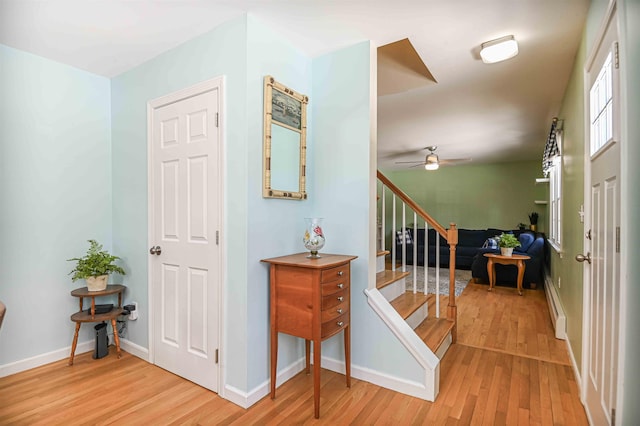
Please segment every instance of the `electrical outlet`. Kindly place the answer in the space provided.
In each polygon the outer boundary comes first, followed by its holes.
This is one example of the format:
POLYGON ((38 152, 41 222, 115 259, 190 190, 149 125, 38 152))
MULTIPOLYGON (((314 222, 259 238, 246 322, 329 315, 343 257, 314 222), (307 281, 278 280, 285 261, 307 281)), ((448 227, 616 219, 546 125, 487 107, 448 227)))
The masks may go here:
POLYGON ((138 318, 138 302, 134 302, 136 301, 129 303, 135 306, 135 310, 131 311, 128 317, 129 320, 137 320, 138 318))
POLYGON ((559 275, 558 280, 558 287, 560 290, 561 286, 561 278, 559 275))

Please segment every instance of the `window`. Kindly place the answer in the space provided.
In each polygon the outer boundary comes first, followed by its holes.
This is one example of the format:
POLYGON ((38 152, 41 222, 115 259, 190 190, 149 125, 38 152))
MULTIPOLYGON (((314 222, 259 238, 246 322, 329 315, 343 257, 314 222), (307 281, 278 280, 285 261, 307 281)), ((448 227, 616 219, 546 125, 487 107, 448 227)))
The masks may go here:
POLYGON ((597 77, 590 90, 590 126, 591 130, 590 141, 590 153, 592 157, 595 154, 609 142, 613 139, 613 113, 612 109, 613 101, 612 58, 612 54, 610 51, 597 77))
MULTIPOLYGON (((549 175, 550 200, 549 205, 550 222, 549 239, 550 243, 559 251, 561 247, 562 224, 561 217, 562 210, 561 205, 562 194, 561 175, 562 165, 561 156, 559 155, 552 159, 551 167, 548 169, 549 175)), ((559 138, 559 134, 555 137, 559 138)))

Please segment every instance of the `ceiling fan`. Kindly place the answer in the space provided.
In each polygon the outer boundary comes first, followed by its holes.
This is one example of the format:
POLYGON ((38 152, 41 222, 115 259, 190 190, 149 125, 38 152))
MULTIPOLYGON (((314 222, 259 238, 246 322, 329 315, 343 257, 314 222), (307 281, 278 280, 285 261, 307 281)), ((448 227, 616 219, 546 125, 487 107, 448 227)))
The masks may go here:
POLYGON ((437 170, 440 166, 453 165, 458 163, 471 161, 471 158, 460 159, 456 159, 440 160, 438 156, 435 152, 437 150, 437 146, 429 146, 424 148, 430 151, 426 156, 424 161, 404 161, 396 162, 396 164, 415 164, 409 167, 416 167, 423 166, 427 170, 437 170))

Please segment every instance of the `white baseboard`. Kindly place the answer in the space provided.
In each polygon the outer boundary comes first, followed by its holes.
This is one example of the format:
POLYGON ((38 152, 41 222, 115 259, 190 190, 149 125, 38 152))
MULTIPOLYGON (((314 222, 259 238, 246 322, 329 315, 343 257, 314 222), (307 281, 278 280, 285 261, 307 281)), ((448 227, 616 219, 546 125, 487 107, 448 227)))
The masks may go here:
POLYGON ((134 343, 124 338, 120 338, 120 343, 121 349, 145 361, 149 362, 149 352, 148 348, 145 348, 134 343))
MULTIPOLYGON (((270 380, 268 379, 253 389, 247 392, 242 391, 230 385, 225 385, 223 398, 243 408, 248 408, 266 396, 270 393, 270 380)), ((276 387, 278 387, 296 375, 305 368, 305 358, 301 358, 280 371, 277 375, 276 382, 276 387)))
MULTIPOLYGON (((24 371, 64 359, 66 359, 70 356, 71 346, 60 349, 3 365, 0 365, 0 377, 4 377, 24 371)), ((88 340, 90 341, 82 342, 77 344, 75 353, 76 355, 93 350, 94 348, 94 340, 88 340)))
MULTIPOLYGON (((433 390, 429 390, 421 383, 414 381, 404 379, 389 375, 364 367, 352 364, 351 369, 351 374, 353 378, 364 381, 401 393, 429 401, 433 401, 433 390)), ((340 374, 345 374, 345 366, 344 361, 330 358, 322 356, 322 367, 340 374)))
POLYGON ((556 289, 550 277, 546 274, 545 279, 545 284, 544 289, 548 304, 549 311, 552 323, 553 323, 555 331, 555 337, 558 339, 566 340, 566 316, 556 289))
MULTIPOLYGON (((351 372, 353 378, 369 382, 376 385, 425 400, 430 400, 430 392, 420 383, 384 374, 377 371, 355 365, 352 364, 351 372)), ((270 390, 270 381, 266 380, 261 384, 248 392, 242 391, 230 385, 225 386, 223 398, 245 409, 253 405, 269 394, 270 390)), ((276 387, 278 387, 305 369, 305 360, 302 358, 278 373, 276 381, 276 387)), ((333 371, 340 374, 345 374, 345 366, 344 361, 322 356, 322 368, 333 371)))
POLYGON ((583 385, 582 380, 579 369, 577 365, 575 357, 569 339, 566 339, 567 350, 570 358, 571 366, 572 366, 578 388, 579 395, 581 396, 580 398, 583 403, 582 398, 583 393, 582 392, 583 385))

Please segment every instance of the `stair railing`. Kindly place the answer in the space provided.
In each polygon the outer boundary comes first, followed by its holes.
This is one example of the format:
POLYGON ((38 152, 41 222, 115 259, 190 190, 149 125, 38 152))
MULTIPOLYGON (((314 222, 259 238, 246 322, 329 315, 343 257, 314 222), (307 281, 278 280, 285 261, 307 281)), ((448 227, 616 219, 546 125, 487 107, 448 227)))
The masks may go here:
POLYGON ((381 220, 382 250, 385 250, 386 242, 386 200, 387 192, 390 192, 392 197, 391 217, 391 262, 392 270, 396 271, 396 240, 399 234, 396 229, 397 219, 397 199, 401 200, 401 218, 402 230, 400 235, 401 243, 401 250, 402 270, 406 271, 407 242, 406 227, 406 207, 413 211, 413 236, 416 240, 413 244, 413 293, 417 292, 417 257, 418 217, 424 221, 424 293, 427 294, 428 288, 428 234, 429 226, 437 232, 436 238, 435 259, 436 317, 440 318, 440 288, 439 284, 440 270, 440 239, 438 235, 445 239, 449 247, 450 258, 449 263, 449 293, 447 309, 447 319, 455 323, 451 333, 453 342, 456 342, 457 323, 457 310, 455 294, 455 257, 458 240, 458 232, 455 223, 450 223, 450 228, 446 229, 405 193, 378 170, 377 176, 382 185, 381 196, 381 210, 380 214, 381 220))

